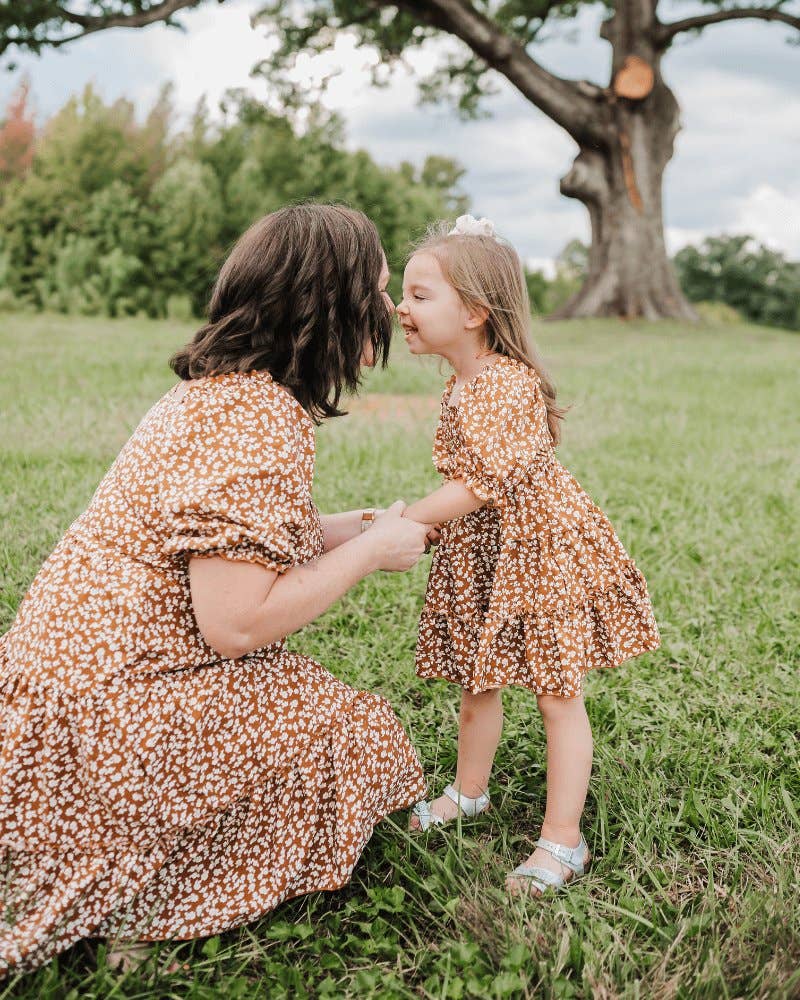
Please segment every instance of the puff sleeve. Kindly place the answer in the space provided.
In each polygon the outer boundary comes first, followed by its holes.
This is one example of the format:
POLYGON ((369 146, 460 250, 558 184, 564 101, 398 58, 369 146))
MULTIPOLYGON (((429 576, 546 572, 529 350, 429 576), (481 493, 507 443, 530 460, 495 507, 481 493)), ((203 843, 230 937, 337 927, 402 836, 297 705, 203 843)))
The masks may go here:
POLYGON ((242 376, 239 382, 198 388, 186 394, 171 446, 172 450, 159 495, 166 528, 163 552, 170 555, 215 556, 258 563, 279 573, 295 564, 312 509, 310 490, 313 472, 304 461, 303 419, 291 400, 282 398, 286 392, 270 382, 266 392, 241 384, 242 376))
POLYGON ((458 413, 463 442, 456 457, 452 477, 462 479, 467 487, 482 500, 501 506, 510 491, 533 473, 538 463, 552 452, 547 422, 547 413, 536 373, 530 369, 497 363, 483 371, 479 377, 463 388, 458 413))

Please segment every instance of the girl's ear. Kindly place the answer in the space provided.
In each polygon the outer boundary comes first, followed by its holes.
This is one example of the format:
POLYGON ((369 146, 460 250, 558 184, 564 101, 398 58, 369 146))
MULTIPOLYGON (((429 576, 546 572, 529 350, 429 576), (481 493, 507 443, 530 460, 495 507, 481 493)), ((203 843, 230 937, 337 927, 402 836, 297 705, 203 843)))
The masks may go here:
POLYGON ((467 317, 465 323, 465 327, 469 329, 477 329, 485 325, 488 319, 489 311, 486 307, 480 306, 476 306, 467 308, 467 317))

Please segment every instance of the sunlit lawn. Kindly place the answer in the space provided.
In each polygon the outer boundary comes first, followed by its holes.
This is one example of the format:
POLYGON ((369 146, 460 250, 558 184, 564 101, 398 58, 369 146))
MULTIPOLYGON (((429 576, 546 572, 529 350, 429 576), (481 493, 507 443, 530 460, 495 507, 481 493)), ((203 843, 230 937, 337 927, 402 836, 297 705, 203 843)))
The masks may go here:
MULTIPOLYGON (((124 977, 111 972, 93 950, 80 945, 38 972, 8 984, 1 997, 276 997, 285 996, 650 998, 791 997, 800 995, 800 827, 799 542, 797 335, 747 326, 687 328, 601 323, 545 325, 536 331, 569 412, 560 456, 610 516, 649 582, 664 641, 661 651, 588 681, 589 711, 596 737, 596 762, 584 830, 596 859, 591 875, 558 899, 511 906, 501 890, 504 873, 526 855, 544 806, 544 737, 531 694, 508 692, 506 729, 491 789, 495 808, 477 820, 425 838, 408 837, 400 814, 377 830, 347 890, 292 901, 248 928, 206 941, 162 947, 160 960, 124 977), (168 975, 164 957, 175 954, 184 967, 168 975)), ((0 629, 6 629, 27 585, 61 533, 85 505, 104 471, 144 411, 173 381, 164 361, 191 331, 165 323, 0 316, 0 629)), ((290 641, 352 684, 379 690, 391 700, 411 734, 436 791, 454 773, 457 690, 413 677, 413 648, 427 565, 405 575, 378 575, 362 583, 320 620, 290 641)), ((319 430, 316 498, 323 511, 413 498, 437 482, 429 455, 442 378, 435 365, 407 358, 401 342, 388 371, 372 374, 350 415, 319 430)))

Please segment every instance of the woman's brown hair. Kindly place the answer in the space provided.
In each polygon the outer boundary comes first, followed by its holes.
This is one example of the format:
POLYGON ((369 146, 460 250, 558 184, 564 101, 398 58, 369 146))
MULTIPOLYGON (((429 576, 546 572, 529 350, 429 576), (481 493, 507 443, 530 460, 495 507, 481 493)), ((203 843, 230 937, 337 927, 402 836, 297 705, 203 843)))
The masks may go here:
POLYGON ((567 410, 556 405, 556 389, 541 360, 532 340, 530 304, 521 261, 515 249, 508 243, 492 236, 448 233, 449 226, 442 222, 430 228, 424 238, 414 246, 413 253, 429 253, 436 258, 446 279, 469 308, 486 310, 485 337, 487 350, 520 361, 538 374, 546 409, 549 433, 554 445, 560 442, 560 423, 567 410))
POLYGON ((207 324, 200 328, 190 342, 170 359, 170 366, 183 381, 232 372, 264 370, 289 390, 316 422, 344 413, 338 407, 342 390, 356 391, 360 382, 362 354, 370 343, 376 363, 387 364, 391 335, 391 320, 378 283, 383 261, 380 239, 375 226, 363 213, 340 205, 306 203, 285 207, 258 220, 240 237, 220 271, 211 296, 207 324))

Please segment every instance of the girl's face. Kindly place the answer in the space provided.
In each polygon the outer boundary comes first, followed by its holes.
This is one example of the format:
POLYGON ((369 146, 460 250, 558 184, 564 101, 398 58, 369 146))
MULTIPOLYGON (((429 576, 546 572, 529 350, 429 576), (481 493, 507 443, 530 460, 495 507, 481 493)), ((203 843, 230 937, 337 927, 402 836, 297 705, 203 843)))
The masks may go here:
MULTIPOLYGON (((387 261, 384 253, 382 251, 382 266, 378 281, 378 287, 390 316, 394 316, 395 306, 387 290, 390 274, 387 261)), ((361 359, 361 365, 365 367, 374 367, 375 360, 374 355, 374 349, 372 343, 368 341, 363 348, 361 359)))
POLYGON ((397 307, 397 313, 405 334, 405 340, 412 354, 433 354, 449 357, 453 352, 463 348, 466 331, 474 332, 482 326, 482 320, 474 315, 464 304, 453 287, 446 280, 436 257, 430 253, 420 252, 411 257, 404 272, 403 289, 403 299, 397 307))

